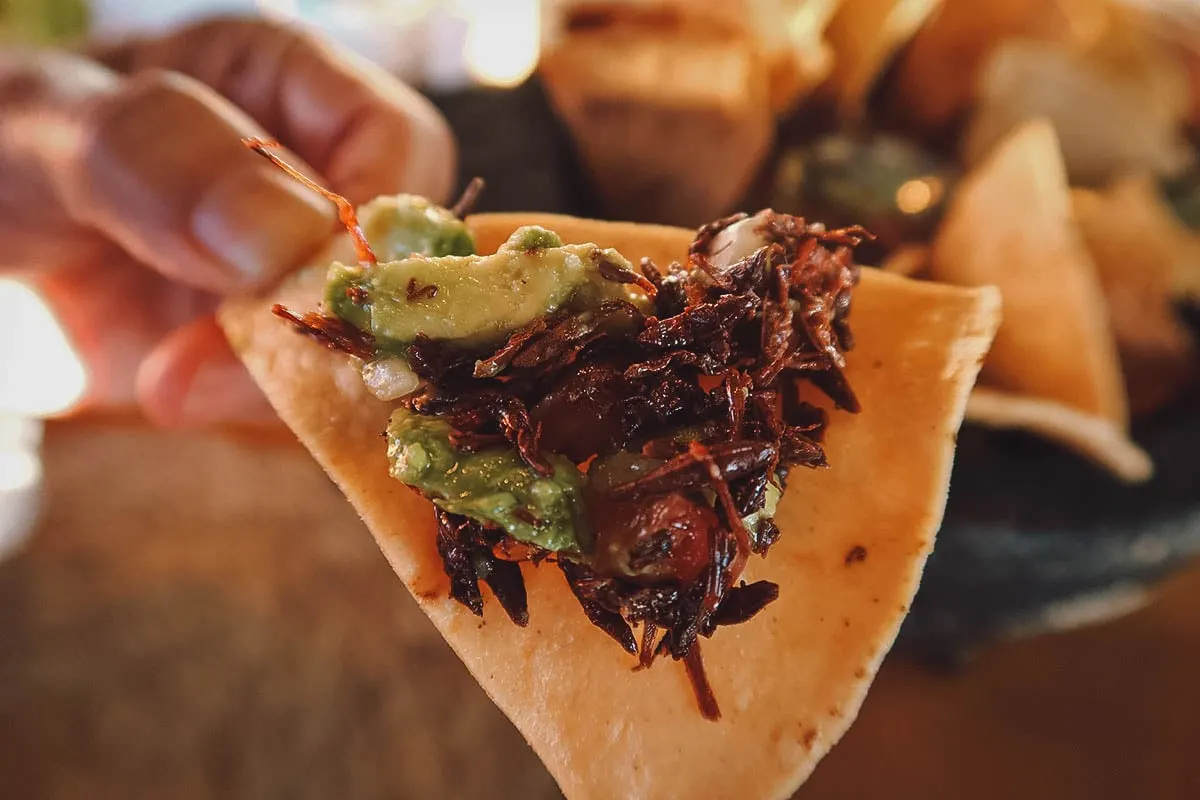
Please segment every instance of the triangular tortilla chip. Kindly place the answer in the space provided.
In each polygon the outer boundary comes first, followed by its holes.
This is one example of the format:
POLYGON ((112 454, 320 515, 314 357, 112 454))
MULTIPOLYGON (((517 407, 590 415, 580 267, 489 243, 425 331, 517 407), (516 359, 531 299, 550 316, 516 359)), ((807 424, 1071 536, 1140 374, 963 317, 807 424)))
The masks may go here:
MULTIPOLYGON (((1015 417, 1030 421, 1029 428, 1054 438, 1099 462, 1127 481, 1149 478, 1148 458, 1135 463, 1078 435, 1107 425, 1106 441, 1127 436, 1128 414, 1124 382, 1098 272, 1074 221, 1070 191, 1053 127, 1041 120, 1026 124, 1001 143, 987 159, 961 182, 934 241, 929 277, 957 285, 996 285, 1004 298, 1004 322, 981 373, 980 383, 1015 398, 1034 399, 1062 407, 1055 415, 1078 414, 1093 418, 1075 425, 1036 424, 1024 414, 1015 417)), ((978 413, 972 406, 967 417, 981 423, 1012 427, 1013 419, 978 413)))
MULTIPOLYGON (((847 374, 865 409, 858 416, 835 411, 826 446, 832 469, 795 474, 777 516, 784 536, 765 559, 753 559, 746 580, 769 578, 781 584, 780 599, 748 623, 723 630, 702 645, 708 673, 723 712, 719 722, 702 719, 681 665, 666 660, 637 673, 631 658, 586 620, 557 569, 525 567, 531 622, 526 629, 512 625, 489 596, 483 622, 451 599, 435 546, 432 507, 389 476, 382 433, 390 408, 367 394, 348 358, 325 350, 271 317, 270 301, 312 310, 319 300, 323 269, 300 272, 271 300, 230 302, 219 315, 231 342, 279 413, 354 504, 401 579, 483 687, 533 746, 569 798, 786 797, 850 725, 913 597, 944 508, 955 438, 969 390, 998 323, 998 295, 991 289, 972 290, 915 282, 867 269, 854 300, 855 347, 847 374)), ((483 215, 469 219, 482 252, 492 252, 518 225, 542 223, 569 241, 614 246, 634 260, 647 255, 661 264, 685 258, 690 230, 588 221, 550 215, 483 215)))
POLYGON ((1082 413, 1056 402, 999 391, 978 385, 971 393, 967 408, 967 419, 993 428, 1028 431, 1056 441, 1069 442, 1078 453, 1108 468, 1120 477, 1132 482, 1151 477, 1153 465, 1148 455, 1121 431, 1100 418, 1082 413))
POLYGON ((1184 265, 1200 263, 1200 250, 1193 235, 1174 217, 1151 177, 1147 175, 1123 178, 1103 192, 1076 190, 1073 196, 1076 217, 1099 274, 1107 302, 1134 413, 1149 413, 1171 401, 1192 377, 1200 355, 1189 329, 1183 323, 1173 305, 1176 275, 1184 265))

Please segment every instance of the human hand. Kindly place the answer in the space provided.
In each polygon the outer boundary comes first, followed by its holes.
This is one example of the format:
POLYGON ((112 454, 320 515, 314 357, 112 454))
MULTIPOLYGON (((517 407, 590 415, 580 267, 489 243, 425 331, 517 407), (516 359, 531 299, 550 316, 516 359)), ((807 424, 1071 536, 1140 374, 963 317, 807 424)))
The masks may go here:
POLYGON ((82 404, 93 408, 140 406, 151 421, 170 426, 264 419, 273 415, 217 328, 212 314, 221 296, 265 288, 314 254, 336 229, 332 206, 241 146, 243 136, 273 136, 286 148, 285 158, 357 204, 378 195, 406 191, 444 201, 454 187, 456 146, 445 123, 431 104, 374 66, 301 33, 262 21, 221 19, 205 22, 164 36, 93 48, 85 54, 52 51, 0 51, 0 273, 29 279, 51 306, 89 371, 89 391, 82 404))

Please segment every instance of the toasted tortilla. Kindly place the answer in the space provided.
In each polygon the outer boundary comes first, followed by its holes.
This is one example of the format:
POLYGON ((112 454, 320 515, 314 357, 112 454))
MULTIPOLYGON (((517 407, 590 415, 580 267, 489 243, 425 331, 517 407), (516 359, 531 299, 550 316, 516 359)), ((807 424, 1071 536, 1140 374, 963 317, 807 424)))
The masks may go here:
POLYGON ((1073 217, 1072 200, 1055 132, 1048 123, 1036 119, 1013 132, 960 184, 933 242, 929 278, 957 285, 996 285, 1004 298, 1004 322, 981 373, 980 384, 998 392, 985 415, 970 407, 967 418, 988 425, 1003 417, 994 413, 996 396, 1041 401, 1008 418, 1003 428, 1025 419, 1028 429, 1047 435, 1106 466, 1125 481, 1147 479, 1150 473, 1133 464, 1096 440, 1079 437, 1081 433, 1104 429, 1103 442, 1128 437, 1128 410, 1124 380, 1100 278, 1073 217), (1075 425, 1044 424, 1028 414, 1028 409, 1050 409, 1056 404, 1055 418, 1077 413, 1094 419, 1093 424, 1075 425))
MULTIPOLYGON (((702 718, 682 667, 666 659, 635 673, 633 659, 587 621, 557 568, 524 566, 531 620, 527 629, 512 625, 489 594, 483 621, 452 600, 435 545, 432 506, 389 476, 382 433, 390 407, 367 394, 350 360, 296 334, 269 313, 272 301, 314 310, 319 299, 325 270, 320 266, 298 273, 270 299, 229 301, 219 315, 230 340, 278 412, 356 507, 400 578, 492 699, 511 718, 570 798, 787 797, 849 726, 907 611, 943 513, 954 446, 970 387, 999 322, 999 298, 995 290, 940 286, 866 270, 854 300, 853 325, 857 346, 850 355, 848 376, 865 409, 858 416, 836 411, 825 444, 831 469, 796 472, 778 511, 783 537, 766 558, 752 558, 745 580, 772 579, 781 585, 779 599, 746 624, 721 630, 702 644, 707 671, 723 714, 715 723, 702 718)), ((551 215, 500 214, 469 218, 481 252, 493 252, 519 225, 540 223, 569 241, 612 246, 635 261, 646 255, 661 265, 684 258, 693 233, 683 229, 590 221, 551 215)))
MULTIPOLYGON (((844 0, 547 0, 543 5, 543 41, 547 52, 552 52, 582 29, 633 25, 652 35, 661 49, 671 49, 680 42, 704 48, 703 44, 688 35, 698 28, 710 28, 726 39, 737 38, 761 58, 768 74, 768 104, 775 113, 785 112, 827 77, 833 64, 833 54, 822 34, 844 0)), ((725 76, 711 64, 702 69, 717 84, 725 83, 725 76)), ((620 72, 625 68, 609 54, 600 60, 620 72)), ((698 66, 683 62, 679 66, 686 70, 698 66)), ((698 61, 704 61, 704 52, 698 52, 698 61)), ((651 87, 663 76, 656 75, 651 87)), ((668 87, 660 86, 656 96, 668 87)))
POLYGON ((1200 266, 1200 242, 1174 215, 1149 174, 1124 177, 1102 192, 1077 189, 1073 194, 1075 213, 1088 248, 1096 264, 1107 302, 1128 388, 1132 413, 1149 413, 1172 401, 1190 380, 1200 359, 1200 352, 1188 327, 1183 323, 1174 306, 1176 274, 1200 266))

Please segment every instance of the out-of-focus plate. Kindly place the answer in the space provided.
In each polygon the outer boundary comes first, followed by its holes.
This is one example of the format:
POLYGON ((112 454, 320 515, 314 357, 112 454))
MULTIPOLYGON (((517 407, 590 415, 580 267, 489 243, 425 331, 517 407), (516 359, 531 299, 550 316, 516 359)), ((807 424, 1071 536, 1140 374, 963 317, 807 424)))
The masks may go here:
POLYGON ((956 660, 990 639, 1078 627, 1124 614, 1147 601, 1154 583, 1185 566, 1200 550, 1200 391, 1196 391, 1169 411, 1134 426, 1134 437, 1153 458, 1157 473, 1147 484, 1126 485, 1057 446, 1024 434, 967 428, 961 431, 945 519, 912 611, 901 634, 904 645, 935 661, 956 660))

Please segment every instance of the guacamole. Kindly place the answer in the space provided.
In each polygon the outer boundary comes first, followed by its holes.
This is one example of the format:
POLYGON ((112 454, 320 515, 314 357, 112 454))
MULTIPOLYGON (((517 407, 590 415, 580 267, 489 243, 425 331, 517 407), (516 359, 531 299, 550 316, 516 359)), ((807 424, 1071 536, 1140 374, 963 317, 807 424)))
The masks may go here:
POLYGON ((465 223, 446 209, 418 196, 408 195, 378 197, 358 210, 360 225, 376 257, 382 262, 390 262, 416 254, 438 257, 450 255, 465 256, 476 253, 474 239, 465 223))
POLYGON ((582 497, 584 477, 570 461, 552 454, 546 459, 555 470, 551 477, 541 477, 532 471, 514 448, 494 448, 475 453, 463 453, 450 443, 451 426, 443 420, 400 409, 393 413, 387 432, 390 474, 403 483, 419 490, 444 510, 498 525, 516 540, 554 551, 579 550, 588 543, 582 497))
POLYGON ((605 263, 632 270, 630 263, 616 251, 591 244, 564 245, 554 232, 533 226, 518 229, 495 254, 429 256, 417 254, 367 267, 335 263, 327 276, 326 305, 333 314, 374 336, 378 349, 399 353, 420 334, 436 340, 455 340, 471 347, 496 342, 530 321, 564 308, 581 310, 595 307, 608 300, 621 299, 649 310, 648 300, 638 288, 604 279, 599 266, 605 263))

